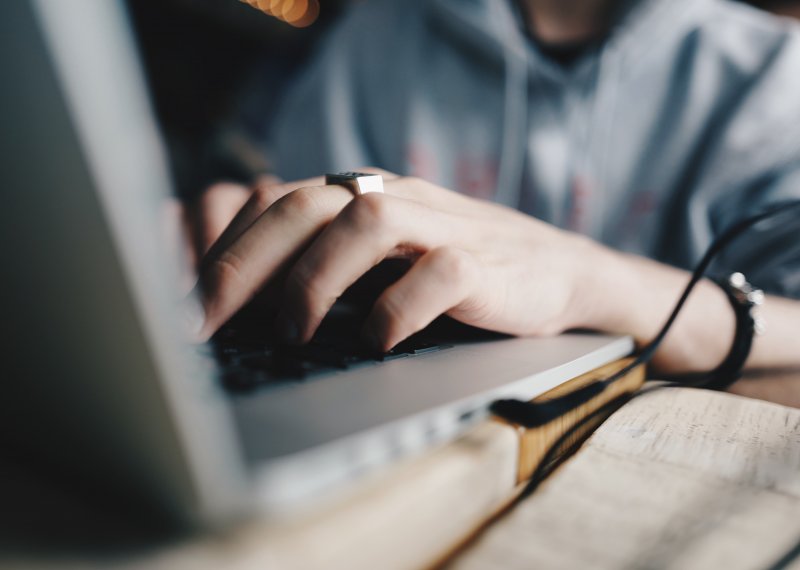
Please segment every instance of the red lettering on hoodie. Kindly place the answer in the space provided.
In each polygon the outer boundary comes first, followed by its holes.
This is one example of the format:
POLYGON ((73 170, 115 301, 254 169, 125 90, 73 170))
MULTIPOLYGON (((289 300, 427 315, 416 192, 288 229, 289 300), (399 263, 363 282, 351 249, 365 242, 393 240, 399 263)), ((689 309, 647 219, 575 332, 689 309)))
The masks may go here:
POLYGON ((432 181, 438 180, 438 167, 435 155, 421 145, 417 144, 410 144, 406 150, 406 160, 409 175, 432 181))
POLYGON ((462 193, 476 198, 488 200, 493 198, 496 190, 499 168, 498 160, 494 158, 483 156, 463 154, 458 157, 455 164, 455 180, 456 190, 462 193))
POLYGON ((582 176, 575 176, 570 192, 570 204, 567 219, 566 227, 574 232, 585 233, 588 231, 588 215, 591 197, 591 190, 587 181, 582 176))

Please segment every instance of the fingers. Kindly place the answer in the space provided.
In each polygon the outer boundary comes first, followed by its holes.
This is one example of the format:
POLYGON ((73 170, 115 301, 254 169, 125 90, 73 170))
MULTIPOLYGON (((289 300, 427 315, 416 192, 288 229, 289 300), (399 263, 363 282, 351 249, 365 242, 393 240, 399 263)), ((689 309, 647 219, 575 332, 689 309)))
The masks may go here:
POLYGON ((249 189, 243 185, 228 183, 220 183, 214 185, 201 195, 195 209, 194 240, 195 248, 198 258, 202 257, 219 237, 240 209, 246 202, 250 194, 249 189))
POLYGON ((483 290, 484 284, 477 262, 471 254, 453 247, 442 247, 433 250, 421 257, 401 279, 384 291, 375 304, 364 326, 363 335, 378 350, 387 351, 406 338, 424 328, 440 315, 463 309, 471 312, 479 302, 478 292, 483 290))
POLYGON ((246 230, 233 240, 231 244, 206 260, 201 268, 200 283, 205 314, 205 322, 199 334, 200 339, 206 339, 252 298, 263 286, 291 260, 297 256, 310 242, 342 209, 354 196, 347 190, 339 186, 304 187, 280 198, 252 222, 246 230))
POLYGON ((246 199, 240 203, 236 211, 228 218, 226 223, 214 239, 210 249, 206 249, 208 257, 213 258, 217 256, 228 247, 262 214, 279 199, 296 189, 303 187, 319 186, 325 181, 320 177, 283 184, 278 183, 279 179, 272 177, 263 177, 252 190, 248 191, 246 199))
POLYGON ((207 338, 278 274, 286 275, 286 294, 277 324, 288 341, 306 341, 310 339, 323 317, 343 291, 385 257, 415 256, 443 244, 447 232, 454 231, 444 223, 449 214, 433 211, 412 198, 423 191, 412 179, 401 179, 384 171, 365 170, 382 174, 386 183, 386 193, 407 196, 410 200, 384 194, 362 196, 355 200, 349 190, 338 186, 306 186, 294 191, 297 186, 323 182, 320 178, 283 185, 266 185, 255 191, 214 245, 202 265, 200 282, 206 320, 199 337, 207 338), (430 219, 434 214, 442 217, 436 220, 430 219))
MULTIPOLYGON (((217 256, 229 246, 263 213, 280 198, 300 188, 322 186, 325 182, 324 177, 316 177, 285 183, 275 176, 265 175, 260 178, 251 190, 239 185, 227 183, 221 183, 214 186, 203 195, 199 209, 204 217, 199 224, 201 228, 209 228, 199 233, 197 245, 197 255, 200 260, 205 254, 212 258, 217 256)), ((367 167, 359 170, 382 175, 385 181, 397 179, 397 175, 379 169, 367 167)))
POLYGON ((361 276, 387 257, 416 256, 440 245, 446 236, 443 230, 447 230, 444 217, 416 202, 384 194, 367 194, 352 200, 309 247, 286 276, 285 301, 277 319, 282 329, 292 335, 285 340, 296 342, 306 342, 311 338, 322 320, 338 297, 361 276))

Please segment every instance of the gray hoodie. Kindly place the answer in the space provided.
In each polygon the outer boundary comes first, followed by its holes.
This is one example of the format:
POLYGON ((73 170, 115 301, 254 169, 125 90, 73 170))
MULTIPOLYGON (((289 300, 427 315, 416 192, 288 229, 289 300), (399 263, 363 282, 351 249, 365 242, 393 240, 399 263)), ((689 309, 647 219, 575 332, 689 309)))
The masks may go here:
MULTIPOLYGON (((734 221, 777 200, 800 197, 800 29, 794 24, 726 0, 643 0, 630 3, 607 40, 567 68, 551 61, 528 38, 514 3, 506 0, 370 0, 358 3, 327 38, 312 65, 289 91, 270 136, 269 149, 279 175, 289 180, 372 164, 399 173, 416 175, 464 193, 510 205, 553 224, 582 233, 619 250, 640 254, 683 268, 693 267, 713 238, 734 221)), ((772 292, 800 297, 800 223, 753 233, 728 250, 717 271, 743 270, 755 284, 772 292)))

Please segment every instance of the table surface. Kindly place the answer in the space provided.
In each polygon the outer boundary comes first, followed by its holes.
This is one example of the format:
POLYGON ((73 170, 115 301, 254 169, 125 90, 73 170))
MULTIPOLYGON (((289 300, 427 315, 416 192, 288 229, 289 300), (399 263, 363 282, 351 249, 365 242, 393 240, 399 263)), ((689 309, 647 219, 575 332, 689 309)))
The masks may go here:
MULTIPOLYGON (((40 569, 51 568, 84 567, 84 563, 76 564, 76 560, 84 561, 88 550, 93 558, 100 561, 98 567, 108 567, 111 560, 114 567, 127 568, 149 567, 147 563, 141 566, 142 553, 151 553, 164 548, 136 526, 133 526, 99 507, 90 505, 74 496, 68 488, 33 470, 26 469, 4 456, 0 461, 0 502, 3 506, 0 516, 0 569, 5 567, 40 569)), ((785 371, 754 374, 747 376, 730 388, 731 393, 781 404, 785 406, 800 408, 800 371, 785 371)), ((196 560, 208 551, 188 549, 193 553, 187 560, 196 560)), ((253 559, 242 563, 241 568, 260 567, 253 559)), ((181 541, 181 548, 185 547, 187 541, 181 541)), ((173 563, 177 558, 168 557, 173 563)))

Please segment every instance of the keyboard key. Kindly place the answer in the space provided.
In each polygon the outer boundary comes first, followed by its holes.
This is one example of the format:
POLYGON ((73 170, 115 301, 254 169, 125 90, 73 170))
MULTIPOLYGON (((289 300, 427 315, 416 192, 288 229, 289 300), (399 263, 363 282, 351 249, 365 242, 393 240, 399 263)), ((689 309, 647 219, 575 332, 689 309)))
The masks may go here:
POLYGON ((365 348, 358 337, 357 329, 342 331, 338 335, 333 331, 323 331, 307 346, 277 346, 262 333, 225 327, 213 339, 216 355, 223 369, 223 383, 226 388, 238 392, 250 391, 258 387, 306 380, 312 377, 365 365, 375 364, 432 353, 452 347, 426 341, 418 336, 400 343, 392 350, 382 354, 365 348))

